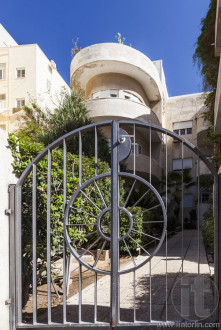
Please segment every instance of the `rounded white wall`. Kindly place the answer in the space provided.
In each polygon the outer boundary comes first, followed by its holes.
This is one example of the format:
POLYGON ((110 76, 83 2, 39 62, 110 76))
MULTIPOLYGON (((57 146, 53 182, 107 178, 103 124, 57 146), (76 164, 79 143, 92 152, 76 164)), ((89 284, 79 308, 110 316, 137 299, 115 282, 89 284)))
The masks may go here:
POLYGON ((149 101, 157 101, 161 100, 163 94, 163 90, 158 71, 152 61, 146 56, 137 50, 131 47, 114 43, 103 43, 90 46, 83 49, 73 58, 71 65, 71 87, 79 90, 85 95, 88 82, 92 78, 100 74, 104 74, 115 73, 125 75, 136 80, 142 87, 149 101))

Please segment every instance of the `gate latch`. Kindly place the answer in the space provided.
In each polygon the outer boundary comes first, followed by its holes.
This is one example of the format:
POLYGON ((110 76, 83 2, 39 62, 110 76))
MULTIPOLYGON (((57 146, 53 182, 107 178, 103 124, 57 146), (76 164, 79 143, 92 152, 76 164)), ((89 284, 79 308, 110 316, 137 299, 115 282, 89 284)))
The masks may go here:
POLYGON ((120 162, 124 160, 129 156, 131 149, 131 141, 129 136, 126 136, 129 134, 126 131, 120 128, 119 130, 118 147, 118 161, 120 162))
POLYGON ((5 209, 5 215, 11 215, 12 214, 12 210, 10 209, 5 209))

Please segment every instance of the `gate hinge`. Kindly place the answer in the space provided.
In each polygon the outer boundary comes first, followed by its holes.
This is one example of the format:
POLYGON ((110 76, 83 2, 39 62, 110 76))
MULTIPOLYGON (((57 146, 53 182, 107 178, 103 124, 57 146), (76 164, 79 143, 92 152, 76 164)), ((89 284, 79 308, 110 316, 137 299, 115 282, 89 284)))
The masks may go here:
POLYGON ((12 214, 12 210, 10 209, 5 209, 5 215, 11 215, 12 214))
POLYGON ((11 303, 11 298, 10 298, 6 300, 5 301, 5 305, 10 305, 11 303))

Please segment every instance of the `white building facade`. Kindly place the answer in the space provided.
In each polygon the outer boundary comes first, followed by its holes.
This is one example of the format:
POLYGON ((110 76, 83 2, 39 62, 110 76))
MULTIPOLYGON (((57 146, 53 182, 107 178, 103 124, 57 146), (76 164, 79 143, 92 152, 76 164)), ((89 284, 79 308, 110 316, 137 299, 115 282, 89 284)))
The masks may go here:
MULTIPOLYGON (((133 120, 156 125, 168 129, 183 137, 202 150, 207 157, 211 156, 212 147, 208 146, 205 132, 209 124, 203 120, 203 114, 205 110, 203 93, 184 95, 173 97, 168 96, 166 81, 163 68, 162 61, 152 61, 142 53, 131 47, 115 43, 104 43, 90 46, 83 49, 73 58, 71 65, 71 87, 80 91, 84 98, 91 117, 96 122, 112 119, 121 120, 133 120)), ((151 162, 151 175, 154 184, 159 186, 165 171, 165 149, 162 142, 162 134, 152 133, 151 162)), ((136 133, 136 167, 138 175, 148 179, 150 174, 150 161, 149 136, 139 128, 136 133)), ((168 139, 168 171, 180 171, 182 167, 182 153, 180 144, 168 139)), ((191 168, 191 175, 195 181, 198 175, 197 168, 197 157, 186 147, 183 152, 184 168, 191 168)), ((192 187, 185 192, 184 199, 184 216, 188 217, 189 212, 195 207, 196 197, 196 187, 192 187)), ((201 204, 202 216, 207 207, 209 193, 205 199, 205 191, 202 191, 201 204)), ((127 169, 133 171, 133 153, 126 161, 127 169)), ((205 166, 201 166, 200 174, 210 174, 205 166)), ((106 132, 106 137, 110 138, 110 132, 106 132)), ((132 134, 129 126, 128 133, 132 134)))
POLYGON ((69 90, 69 87, 56 69, 56 64, 48 59, 37 44, 23 45, 17 45, 16 43, 3 27, 0 24, 0 37, 2 41, 0 39, 0 128, 9 132, 10 132, 17 128, 19 112, 24 105, 28 105, 33 101, 37 100, 37 102, 42 108, 46 108, 51 111, 56 107, 56 101, 58 102, 59 96, 63 89, 69 90))

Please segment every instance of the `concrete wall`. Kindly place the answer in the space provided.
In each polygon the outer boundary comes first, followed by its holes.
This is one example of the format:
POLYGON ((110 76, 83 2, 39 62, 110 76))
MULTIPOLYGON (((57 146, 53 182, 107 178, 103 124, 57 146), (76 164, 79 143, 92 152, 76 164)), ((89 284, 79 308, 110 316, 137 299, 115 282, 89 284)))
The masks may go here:
POLYGON ((0 194, 1 198, 0 209, 0 252, 1 250, 0 264, 1 292, 0 297, 0 329, 5 330, 9 329, 9 305, 5 305, 5 301, 9 299, 9 217, 5 213, 5 209, 8 209, 9 205, 9 199, 8 188, 9 184, 17 183, 17 180, 12 173, 12 168, 11 164, 13 160, 11 154, 10 149, 8 149, 7 137, 7 133, 0 129, 0 155, 1 153, 0 162, 0 171, 1 175, 0 194))

